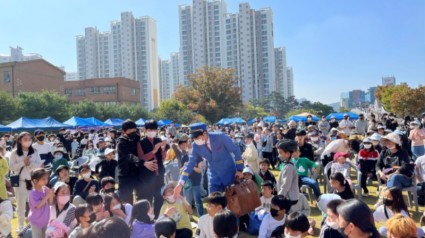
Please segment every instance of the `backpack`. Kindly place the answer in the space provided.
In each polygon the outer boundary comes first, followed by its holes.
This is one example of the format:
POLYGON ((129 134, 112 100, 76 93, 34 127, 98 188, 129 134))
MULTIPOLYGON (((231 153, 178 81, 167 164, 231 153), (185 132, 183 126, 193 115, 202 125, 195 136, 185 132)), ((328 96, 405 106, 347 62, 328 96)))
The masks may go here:
POLYGON ((247 231, 250 235, 254 235, 255 236, 259 234, 259 230, 262 222, 264 218, 267 213, 264 210, 260 209, 261 210, 250 212, 249 215, 249 225, 247 229, 247 231))

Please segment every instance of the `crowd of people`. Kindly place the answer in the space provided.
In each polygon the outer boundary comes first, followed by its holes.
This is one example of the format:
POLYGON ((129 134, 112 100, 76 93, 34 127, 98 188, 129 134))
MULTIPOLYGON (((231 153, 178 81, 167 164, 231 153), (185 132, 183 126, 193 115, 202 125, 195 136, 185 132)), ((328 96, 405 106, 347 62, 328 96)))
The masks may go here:
POLYGON ((398 118, 391 113, 378 117, 372 114, 360 114, 358 120, 351 120, 347 114, 340 122, 333 117, 329 121, 324 117, 315 122, 310 114, 306 121, 268 122, 259 117, 252 126, 245 123, 220 126, 195 123, 183 128, 176 128, 174 124, 160 128, 155 120, 147 121, 142 129, 129 119, 119 129, 101 128, 86 130, 79 128, 72 130, 61 129, 57 134, 48 134, 43 130, 2 135, 0 142, 0 237, 12 237, 12 221, 15 205, 18 221, 17 236, 40 238, 49 237, 96 238, 121 237, 142 238, 157 237, 184 238, 197 237, 204 238, 237 237, 242 231, 262 238, 277 237, 303 237, 314 234, 315 220, 311 219, 309 200, 316 204, 323 216, 319 225, 321 237, 382 237, 407 238, 424 236, 422 228, 416 226, 402 194, 403 188, 425 185, 425 116, 398 118), (262 205, 239 217, 229 208, 225 190, 237 180, 254 182, 262 205), (361 198, 368 196, 372 181, 379 181, 378 199, 373 212, 361 198), (356 189, 352 176, 358 174, 361 189, 356 189), (385 226, 376 228, 376 222, 385 222, 385 226))

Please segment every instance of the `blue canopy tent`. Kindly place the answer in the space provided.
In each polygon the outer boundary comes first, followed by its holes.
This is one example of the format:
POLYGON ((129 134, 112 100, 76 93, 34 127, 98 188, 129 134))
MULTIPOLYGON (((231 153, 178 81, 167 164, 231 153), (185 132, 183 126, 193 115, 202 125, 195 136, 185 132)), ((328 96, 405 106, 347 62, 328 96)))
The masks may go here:
POLYGON ((138 127, 143 127, 145 124, 146 120, 142 118, 141 118, 136 121, 135 122, 138 127))
POLYGON ((125 120, 118 118, 110 118, 103 123, 105 123, 111 126, 116 127, 121 127, 121 126, 125 120))
POLYGON ((344 112, 340 113, 333 113, 329 114, 326 118, 328 119, 326 120, 330 120, 332 116, 334 116, 336 120, 342 120, 344 115, 344 114, 348 114, 350 119, 355 120, 357 120, 359 118, 357 114, 352 112, 344 112))
MULTIPOLYGON (((172 121, 167 119, 163 119, 158 121, 158 126, 162 127, 163 126, 170 126, 172 121)), ((177 123, 174 123, 175 128, 176 127, 180 127, 181 125, 177 123)))
MULTIPOLYGON (((263 122, 275 123, 276 119, 277 119, 276 116, 266 116, 264 117, 263 118, 263 122)), ((254 118, 252 119, 248 121, 247 120, 248 125, 250 125, 254 124, 255 121, 256 123, 256 118, 254 118)), ((284 122, 284 121, 280 119, 278 119, 280 125, 281 124, 284 122)))
POLYGON ((111 126, 93 117, 87 118, 82 118, 74 116, 72 117, 63 123, 72 127, 108 127, 111 126))
MULTIPOLYGON (((294 116, 296 115, 292 116, 287 119, 288 121, 293 120, 296 122, 300 121, 305 122, 307 121, 307 117, 305 116, 294 116)), ((318 117, 314 116, 312 117, 313 121, 318 121, 319 119, 318 117)))
POLYGON ((235 123, 240 124, 244 122, 247 122, 241 118, 222 118, 221 120, 217 122, 217 124, 222 126, 223 125, 229 125, 235 123))
POLYGON ((0 132, 9 132, 13 129, 11 128, 0 124, 0 132))
POLYGON ((63 124, 50 117, 45 118, 41 119, 33 119, 25 117, 22 117, 6 126, 9 127, 13 130, 34 130, 39 129, 52 130, 56 130, 62 128, 71 128, 71 126, 63 124))

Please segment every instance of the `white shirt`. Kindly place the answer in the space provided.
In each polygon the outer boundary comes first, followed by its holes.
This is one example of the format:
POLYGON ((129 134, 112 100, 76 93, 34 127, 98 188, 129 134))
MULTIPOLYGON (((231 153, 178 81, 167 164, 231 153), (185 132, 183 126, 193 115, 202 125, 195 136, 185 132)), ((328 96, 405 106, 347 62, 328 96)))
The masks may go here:
POLYGON ((11 202, 8 200, 4 200, 0 205, 0 231, 1 235, 6 236, 10 234, 12 225, 11 226, 11 221, 13 217, 13 208, 11 202))
POLYGON ((51 153, 53 154, 53 147, 49 144, 46 143, 42 144, 34 143, 32 146, 33 148, 37 150, 40 155, 42 154, 46 154, 51 153))
POLYGON ((198 221, 198 227, 195 233, 195 237, 198 238, 214 238, 215 236, 213 229, 213 217, 212 217, 208 214, 204 214, 206 215, 201 216, 198 221))
POLYGON ((281 226, 283 226, 286 218, 286 215, 284 216, 282 220, 275 220, 270 214, 266 214, 261 224, 259 232, 259 238, 269 238, 274 230, 278 227, 281 226))
POLYGON ((266 212, 270 213, 271 205, 271 201, 273 197, 272 195, 270 198, 266 198, 263 196, 262 195, 260 199, 261 203, 261 206, 258 208, 261 208, 265 210, 266 212))
POLYGON ((28 153, 28 151, 23 151, 23 155, 18 157, 16 149, 12 151, 11 156, 9 161, 10 165, 9 164, 10 170, 14 172, 14 175, 18 175, 22 167, 24 167, 20 176, 20 181, 29 180, 31 180, 31 171, 37 168, 41 168, 42 164, 43 164, 37 151, 37 150, 34 149, 34 153, 30 156, 30 164, 31 165, 27 166, 23 163, 28 153))
POLYGON ((343 129, 341 130, 348 136, 352 135, 351 134, 351 127, 355 126, 354 125, 350 120, 347 120, 343 119, 343 120, 339 122, 339 127, 343 129))
POLYGON ((321 159, 323 159, 325 155, 330 155, 331 153, 342 152, 349 152, 349 149, 347 145, 346 147, 345 140, 341 139, 336 139, 328 144, 324 150, 322 154, 321 159))
MULTIPOLYGON (((76 207, 71 202, 66 210, 63 210, 57 217, 56 211, 56 207, 55 205, 51 205, 50 208, 50 214, 49 223, 53 221, 54 220, 64 223, 67 215, 69 211, 73 211, 71 212, 74 213, 74 218, 75 216, 75 211, 76 207)), ((68 227, 69 227, 71 231, 77 224, 77 220, 75 218, 68 227)))
POLYGON ((425 155, 418 157, 416 161, 415 160, 415 164, 418 168, 418 174, 424 182, 425 180, 425 155))
MULTIPOLYGON (((389 218, 393 217, 394 213, 390 208, 383 206, 385 205, 380 205, 375 211, 373 214, 374 220, 375 222, 379 222, 383 221, 386 222, 389 218), (385 210, 387 211, 388 217, 388 219, 385 214, 385 210)), ((399 213, 401 214, 405 217, 408 217, 408 213, 405 211, 403 210, 399 213)))

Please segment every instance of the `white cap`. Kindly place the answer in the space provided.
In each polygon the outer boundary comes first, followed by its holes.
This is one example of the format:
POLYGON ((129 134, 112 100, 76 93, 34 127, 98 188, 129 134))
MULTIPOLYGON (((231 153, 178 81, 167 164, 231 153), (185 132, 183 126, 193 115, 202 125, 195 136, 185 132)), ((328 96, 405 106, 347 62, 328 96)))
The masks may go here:
POLYGON ((107 148, 104 153, 105 156, 113 152, 115 152, 115 149, 107 148))

